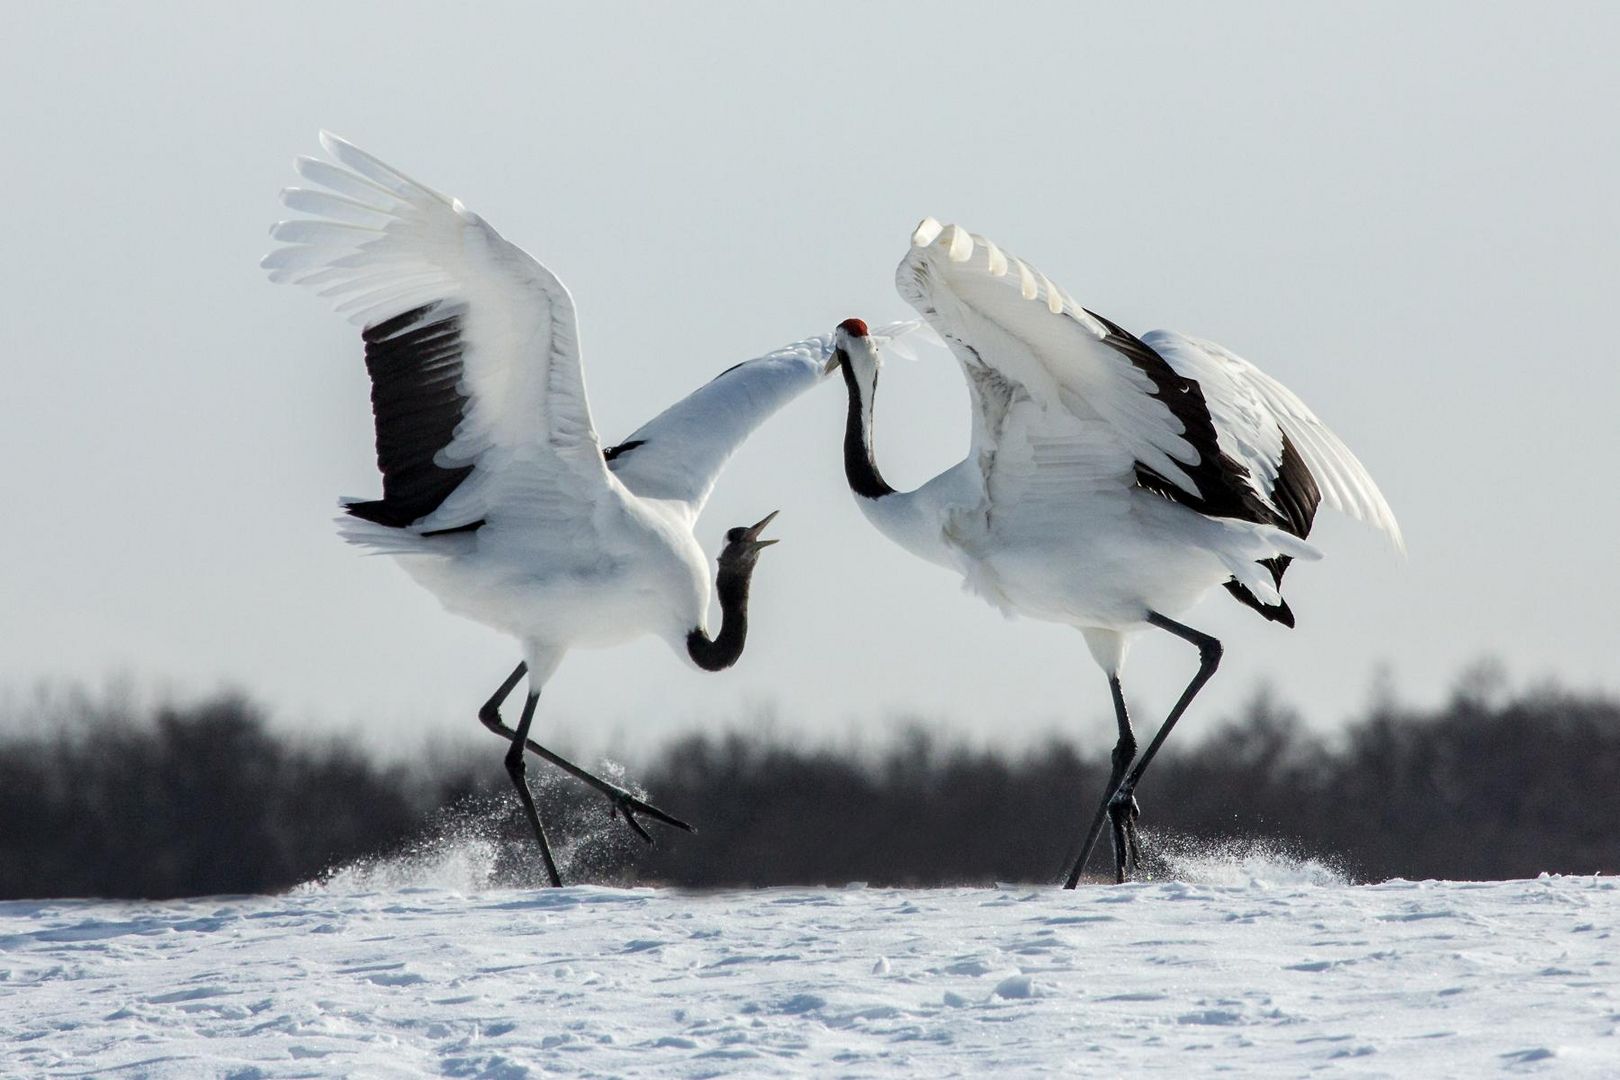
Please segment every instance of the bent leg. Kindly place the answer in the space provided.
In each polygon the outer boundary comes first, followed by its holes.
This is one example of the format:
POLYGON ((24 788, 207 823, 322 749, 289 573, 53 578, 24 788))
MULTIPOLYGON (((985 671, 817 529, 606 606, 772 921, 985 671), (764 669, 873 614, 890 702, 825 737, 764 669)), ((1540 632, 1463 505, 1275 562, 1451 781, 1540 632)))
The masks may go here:
POLYGON ((511 746, 505 758, 505 766, 516 789, 535 834, 552 887, 560 887, 562 883, 554 858, 531 792, 527 784, 524 750, 528 732, 534 717, 539 698, 538 692, 531 692, 527 697, 518 727, 511 741, 511 746))
MULTIPOLYGON (((1137 815, 1134 791, 1147 767, 1193 699, 1217 669, 1223 651, 1220 642, 1215 638, 1156 613, 1150 613, 1147 622, 1197 646, 1200 654, 1200 666, 1144 753, 1131 770, 1110 794, 1105 805, 1109 816, 1114 818, 1118 832, 1122 818, 1134 859, 1135 850, 1134 822, 1137 815)), ((1065 888, 1075 888, 1100 831, 1102 815, 1101 811, 1065 884, 1065 888)), ((1116 854, 1116 878, 1123 882, 1123 869, 1116 854)))
MULTIPOLYGON (((696 832, 693 826, 636 797, 624 789, 585 770, 527 737, 526 730, 522 742, 526 749, 592 787, 608 798, 616 815, 622 815, 626 823, 646 842, 651 843, 652 837, 634 815, 641 814, 666 825, 690 832, 696 832)), ((492 732, 510 743, 518 739, 518 733, 504 724, 499 711, 501 706, 527 672, 528 664, 521 662, 479 710, 479 721, 492 732)))
POLYGON ((1200 667, 1161 727, 1116 794, 1116 798, 1130 798, 1137 783, 1177 722, 1200 690, 1216 671, 1224 650, 1218 639, 1153 612, 1148 620, 1151 624, 1167 631, 1197 646, 1200 654, 1200 667))
POLYGON ((502 724, 499 709, 527 672, 528 668, 527 663, 520 661, 514 670, 480 709, 478 715, 480 720, 486 727, 510 740, 515 733, 502 724))

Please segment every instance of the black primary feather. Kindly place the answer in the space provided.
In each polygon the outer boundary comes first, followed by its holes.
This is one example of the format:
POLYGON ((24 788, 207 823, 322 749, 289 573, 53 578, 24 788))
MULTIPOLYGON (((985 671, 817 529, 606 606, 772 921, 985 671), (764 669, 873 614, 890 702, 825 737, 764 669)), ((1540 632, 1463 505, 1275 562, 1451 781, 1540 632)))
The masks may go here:
POLYGON ((448 468, 435 464, 435 457, 452 439, 464 416, 467 399, 458 390, 463 375, 462 306, 435 301, 372 325, 363 331, 366 364, 372 383, 372 404, 375 421, 377 463, 383 478, 383 498, 349 504, 345 510, 354 516, 386 526, 402 528, 435 511, 473 469, 472 465, 448 468))

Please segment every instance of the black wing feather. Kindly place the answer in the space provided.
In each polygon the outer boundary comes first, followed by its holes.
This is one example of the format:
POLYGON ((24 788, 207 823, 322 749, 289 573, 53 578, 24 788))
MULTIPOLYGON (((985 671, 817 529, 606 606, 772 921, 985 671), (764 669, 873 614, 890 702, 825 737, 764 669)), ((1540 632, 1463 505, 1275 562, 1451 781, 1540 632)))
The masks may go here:
POLYGON ((352 503, 345 508, 349 514, 389 527, 405 527, 436 510, 472 470, 473 466, 446 468, 435 463, 435 457, 452 439, 465 414, 467 399, 458 389, 463 376, 462 306, 436 302, 406 312, 364 329, 366 365, 372 382, 372 404, 375 421, 377 462, 383 477, 382 499, 352 503))
POLYGON ((1270 495, 1272 501, 1281 511, 1282 519, 1275 523, 1301 539, 1308 537, 1321 499, 1320 489, 1294 444, 1284 431, 1277 480, 1270 495))
MULTIPOLYGON (((1319 488, 1293 443, 1284 431, 1282 439, 1283 448, 1276 482, 1270 495, 1282 515, 1272 523, 1303 539, 1309 535, 1321 497, 1319 488)), ((1264 617, 1292 628, 1295 624, 1295 616, 1285 601, 1273 606, 1264 604, 1245 587, 1235 581, 1228 581, 1224 586, 1236 599, 1260 613, 1264 617)), ((1260 561, 1271 573, 1275 583, 1280 589, 1283 576, 1291 562, 1289 555, 1260 561)))
POLYGON ((1152 396, 1163 402, 1184 428, 1182 436, 1195 448, 1200 458, 1194 465, 1182 467, 1197 488, 1197 494, 1191 494, 1139 461, 1134 470, 1138 485, 1212 517, 1227 517, 1261 523, 1274 523, 1276 516, 1256 494, 1248 468, 1225 453, 1219 445, 1213 419, 1199 383, 1176 372, 1153 348, 1105 317, 1087 311, 1109 330, 1103 343, 1118 352, 1152 380, 1155 388, 1152 396))
MULTIPOLYGON (((1282 450, 1277 479, 1269 496, 1275 511, 1256 495, 1250 470, 1220 449, 1212 417, 1198 382, 1177 374, 1155 350, 1104 317, 1090 313, 1110 331, 1104 342, 1126 357, 1154 381, 1156 398, 1163 400, 1184 427, 1183 435, 1199 453, 1199 462, 1186 470, 1199 492, 1195 497, 1142 463, 1135 463, 1136 484, 1208 516, 1234 518, 1278 527, 1302 539, 1308 537, 1321 496, 1319 488, 1286 432, 1282 433, 1282 450)), ((1231 595, 1266 618, 1292 628, 1296 619, 1285 599, 1275 605, 1263 603, 1246 587, 1234 580, 1224 584, 1231 595)), ((1269 570, 1278 588, 1292 559, 1286 555, 1260 561, 1269 570)))

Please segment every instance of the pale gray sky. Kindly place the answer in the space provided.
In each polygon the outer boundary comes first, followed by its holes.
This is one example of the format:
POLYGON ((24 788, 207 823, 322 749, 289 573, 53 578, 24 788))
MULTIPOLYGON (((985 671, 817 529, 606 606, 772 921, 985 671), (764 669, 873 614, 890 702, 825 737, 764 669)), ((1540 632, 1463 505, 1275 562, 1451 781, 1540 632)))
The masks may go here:
MULTIPOLYGON (((1608 341, 1620 283, 1618 10, 1607 4, 1498 7, 1469 4, 1135 6, 1124 12, 1057 4, 411 5, 8 5, 0 59, 0 131, 5 132, 0 505, 0 692, 16 698, 41 680, 101 680, 114 671, 186 693, 239 685, 291 723, 475 736, 474 708, 516 660, 511 642, 447 615, 387 560, 362 558, 332 533, 336 496, 377 491, 358 336, 307 293, 268 285, 257 267, 292 161, 327 126, 472 207, 564 278, 578 302, 593 409, 608 442, 734 362, 858 314, 876 322, 907 315, 891 275, 920 216, 958 221, 1034 262, 1088 306, 1139 332, 1162 325, 1217 340, 1281 378, 1338 429, 1383 486, 1412 548, 1402 564, 1372 531, 1324 512, 1316 536, 1329 558, 1289 574, 1297 631, 1266 624, 1219 592, 1185 619, 1225 639, 1226 662, 1188 726, 1228 713, 1263 679, 1324 724, 1358 711, 1383 664, 1403 696, 1433 700, 1474 657, 1496 653, 1514 676, 1620 690, 1616 648, 1620 365, 1608 341)), ((841 387, 831 382, 784 413, 733 461, 699 530, 712 551, 725 527, 783 510, 755 589, 754 633, 739 668, 719 677, 690 672, 656 641, 569 657, 550 686, 540 724, 576 741, 631 742, 771 704, 786 722, 828 732, 870 729, 905 711, 1006 746, 1051 728, 1106 740, 1107 688, 1072 629, 1003 618, 866 526, 840 475, 841 387)), ((890 480, 910 486, 960 458, 967 439, 966 393, 952 361, 891 364, 880 403, 878 451, 890 480)), ((1169 704, 1195 665, 1190 649, 1172 640, 1139 645, 1126 679, 1143 723, 1169 704)))

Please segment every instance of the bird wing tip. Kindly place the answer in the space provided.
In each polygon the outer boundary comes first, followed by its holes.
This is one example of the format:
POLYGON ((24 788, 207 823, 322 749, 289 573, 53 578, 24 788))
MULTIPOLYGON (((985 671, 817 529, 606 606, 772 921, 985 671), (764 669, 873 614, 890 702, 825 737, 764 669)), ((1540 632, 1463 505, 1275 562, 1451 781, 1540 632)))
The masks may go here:
POLYGON ((911 238, 912 247, 925 248, 932 244, 945 227, 935 218, 930 216, 922 219, 913 231, 911 238))

